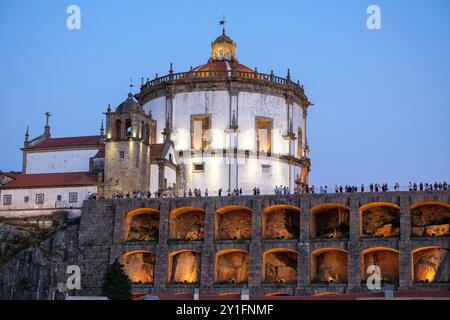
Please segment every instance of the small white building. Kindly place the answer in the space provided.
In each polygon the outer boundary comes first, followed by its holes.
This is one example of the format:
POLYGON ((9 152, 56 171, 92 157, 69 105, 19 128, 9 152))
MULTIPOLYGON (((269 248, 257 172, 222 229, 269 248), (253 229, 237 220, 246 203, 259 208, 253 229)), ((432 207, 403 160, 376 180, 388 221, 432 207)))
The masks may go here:
POLYGON ((0 217, 17 218, 41 216, 47 216, 51 215, 55 212, 67 212, 70 217, 75 217, 80 215, 83 201, 90 195, 97 192, 97 175, 92 175, 82 172, 59 173, 24 174, 20 172, 0 173, 0 193, 1 197, 0 210, 0 217))

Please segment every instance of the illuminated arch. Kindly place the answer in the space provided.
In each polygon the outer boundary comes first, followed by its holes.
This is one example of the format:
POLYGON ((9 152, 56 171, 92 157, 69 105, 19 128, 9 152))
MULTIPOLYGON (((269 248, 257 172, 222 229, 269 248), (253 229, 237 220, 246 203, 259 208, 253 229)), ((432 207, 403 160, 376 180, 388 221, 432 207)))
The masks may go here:
POLYGON ((122 256, 122 259, 127 257, 128 256, 138 253, 149 253, 153 254, 155 253, 149 250, 134 250, 132 251, 125 252, 122 256))
POLYGON ((399 253, 399 250, 395 249, 396 248, 387 247, 383 247, 379 246, 381 247, 374 247, 366 249, 365 249, 362 251, 361 252, 362 255, 365 255, 372 252, 379 251, 390 251, 395 253, 399 253))
POLYGON ((362 264, 361 265, 361 278, 363 281, 366 280, 368 275, 366 271, 369 265, 375 265, 380 268, 381 276, 381 280, 386 282, 398 284, 399 280, 399 270, 400 266, 399 261, 399 250, 393 248, 387 247, 374 247, 363 250, 361 253, 362 264))
POLYGON ((129 216, 134 216, 140 214, 151 214, 156 213, 154 214, 159 214, 159 212, 157 209, 153 208, 138 208, 127 212, 126 215, 129 216))
POLYGON ((180 296, 185 295, 192 296, 193 294, 189 292, 179 292, 175 293, 175 295, 180 296))
POLYGON ((275 248, 263 252, 263 256, 262 263, 263 261, 262 276, 264 283, 297 283, 297 272, 298 254, 295 250, 287 248, 275 248))
POLYGON ((244 240, 251 239, 252 231, 252 209, 245 206, 237 206, 233 205, 223 207, 216 210, 215 219, 215 235, 216 239, 237 240, 242 239, 244 240))
MULTIPOLYGON (((411 256, 411 260, 412 278, 413 282, 436 282, 441 280, 442 274, 447 274, 450 267, 445 256, 449 254, 448 249, 443 248, 439 246, 424 246, 412 250, 411 256), (446 268, 447 272, 439 273, 439 269, 446 268), (438 279, 435 279, 437 275, 438 279)), ((445 278, 444 281, 448 282, 448 275, 446 280, 445 278)))
POLYGON ((204 236, 205 217, 206 213, 204 209, 196 207, 190 206, 180 207, 171 211, 169 214, 169 239, 186 240, 202 240, 204 236))
POLYGON ((219 296, 240 296, 240 293, 238 292, 227 292, 223 293, 220 293, 219 296))
POLYGON ((347 206, 342 204, 336 203, 323 203, 310 208, 310 212, 313 214, 315 214, 319 212, 320 210, 337 207, 345 209, 351 209, 347 206))
POLYGON ((248 264, 249 254, 247 251, 239 249, 227 249, 219 251, 215 255, 215 283, 247 283, 248 279, 248 264))
POLYGON ((239 210, 239 209, 246 210, 252 212, 252 209, 246 206, 230 205, 229 206, 225 206, 218 209, 216 211, 217 214, 223 214, 228 213, 232 211, 239 210))
POLYGON ((347 283, 348 279, 348 251, 338 248, 327 247, 314 250, 311 254, 311 281, 319 283, 325 282, 329 284, 334 283, 347 283))
POLYGON ((382 206, 390 207, 400 210, 400 208, 397 204, 390 202, 371 202, 364 205, 363 205, 359 208, 359 212, 361 213, 366 210, 372 208, 382 206))
POLYGON ((449 235, 450 233, 450 204, 439 201, 421 201, 410 206, 411 230, 411 235, 419 237, 422 236, 427 236, 431 237, 449 235))
POLYGON ((267 239, 295 239, 299 237, 300 213, 300 209, 296 206, 284 204, 279 204, 275 205, 272 205, 263 209, 262 230, 263 237, 267 239))
POLYGON ((339 294, 336 292, 322 292, 314 294, 314 296, 335 296, 339 294))
POLYGON ((195 283, 199 281, 201 260, 201 253, 197 251, 193 250, 184 249, 180 250, 174 251, 169 254, 168 265, 167 283, 195 283), (184 255, 184 265, 179 268, 176 265, 174 271, 174 259, 178 259, 180 255, 184 255), (191 255, 185 255, 189 253, 191 255))
POLYGON ((295 250, 290 248, 272 248, 274 249, 269 249, 265 251, 264 251, 263 255, 266 255, 270 253, 279 252, 288 252, 297 254, 299 253, 295 250))
POLYGON ((225 255, 231 253, 236 253, 234 252, 240 253, 244 253, 248 254, 248 251, 240 249, 226 249, 216 252, 216 257, 221 257, 219 256, 225 255))
MULTIPOLYGON (((381 202, 371 202, 364 205, 359 208, 359 230, 361 236, 384 237, 400 236, 400 208, 397 204, 390 202, 381 202), (388 218, 387 222, 391 222, 383 225, 371 231, 364 229, 364 223, 368 220, 364 218, 364 213, 368 210, 374 209, 375 208, 390 208, 396 211, 390 211, 386 214, 390 215, 390 219, 388 218)), ((378 224, 382 224, 381 220, 378 224)))
POLYGON ((342 252, 348 254, 348 251, 344 249, 338 248, 328 247, 326 248, 322 248, 314 250, 311 254, 313 255, 317 255, 330 251, 337 251, 342 252))
POLYGON ((350 208, 345 205, 337 203, 325 203, 314 206, 310 210, 310 234, 311 238, 348 238, 349 234, 349 226, 350 222, 349 220, 350 208), (333 212, 335 208, 337 211, 333 212))
POLYGON ((292 295, 287 293, 281 292, 273 292, 271 293, 265 294, 265 296, 290 296, 292 295))
POLYGON ((145 241, 146 236, 134 235, 130 235, 130 231, 133 231, 133 224, 136 224, 139 228, 139 224, 143 224, 136 220, 140 218, 143 220, 148 220, 147 222, 148 226, 143 228, 144 230, 148 229, 148 238, 155 238, 148 241, 153 241, 157 242, 158 238, 159 228, 159 222, 160 212, 153 208, 137 208, 126 213, 124 227, 124 240, 132 240, 145 241), (149 219, 145 219, 147 214, 149 219))
POLYGON ((201 208, 192 206, 186 206, 184 207, 180 207, 173 210, 170 213, 171 216, 177 216, 188 213, 194 211, 198 211, 205 212, 205 210, 201 208))
POLYGON ((264 208, 263 211, 265 213, 267 213, 277 209, 289 209, 300 212, 301 209, 298 207, 293 205, 285 204, 276 204, 264 208))
POLYGON ((421 206, 430 205, 434 205, 443 206, 450 209, 450 204, 440 201, 428 200, 430 201, 424 201, 415 203, 410 206, 410 209, 414 209, 419 207, 421 206))
POLYGON ((147 250, 137 250, 124 253, 121 258, 121 261, 124 266, 125 272, 133 283, 149 284, 153 283, 154 275, 155 256, 154 252, 147 250))

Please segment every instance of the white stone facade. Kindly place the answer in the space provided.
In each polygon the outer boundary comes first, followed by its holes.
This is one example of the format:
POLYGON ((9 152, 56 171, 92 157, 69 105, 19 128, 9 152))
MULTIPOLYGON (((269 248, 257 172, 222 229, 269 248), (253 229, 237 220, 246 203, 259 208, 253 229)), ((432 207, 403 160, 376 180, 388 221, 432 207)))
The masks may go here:
POLYGON ((26 173, 29 174, 54 173, 77 172, 89 172, 89 159, 94 156, 98 152, 98 148, 94 148, 90 149, 60 150, 26 152, 26 173))
MULTIPOLYGON (((204 191, 207 187, 210 195, 217 194, 218 189, 222 188, 225 194, 227 189, 242 188, 244 193, 249 194, 255 186, 260 187, 262 193, 272 193, 275 186, 283 185, 294 189, 295 181, 300 172, 300 164, 290 164, 286 161, 281 161, 280 156, 298 156, 298 140, 289 140, 284 137, 288 132, 291 121, 293 132, 297 135, 299 130, 305 133, 305 122, 302 108, 296 103, 287 103, 285 98, 267 94, 241 91, 236 95, 232 95, 227 91, 196 91, 177 93, 171 101, 165 97, 160 97, 150 101, 144 106, 146 112, 151 111, 154 119, 158 121, 157 140, 163 140, 162 130, 168 110, 172 102, 172 135, 177 163, 184 166, 185 190, 199 188, 204 191), (192 115, 208 115, 210 119, 209 147, 207 151, 202 154, 197 152, 191 157, 191 119, 192 115), (264 117, 272 119, 273 127, 271 135, 272 147, 271 157, 245 157, 246 149, 253 154, 257 152, 256 121, 257 117, 264 117), (238 127, 237 133, 231 133, 229 129, 232 115, 234 109, 238 127), (205 163, 204 171, 195 172, 193 165, 205 163), (238 151, 236 160, 231 152, 236 146, 238 151), (208 150, 216 150, 216 155, 207 155, 208 150), (227 150, 228 154, 223 157, 223 149, 227 150), (179 151, 183 151, 183 156, 179 156, 179 151)), ((179 193, 183 193, 183 186, 179 186, 179 193)), ((306 146, 303 138, 302 149, 306 146)))

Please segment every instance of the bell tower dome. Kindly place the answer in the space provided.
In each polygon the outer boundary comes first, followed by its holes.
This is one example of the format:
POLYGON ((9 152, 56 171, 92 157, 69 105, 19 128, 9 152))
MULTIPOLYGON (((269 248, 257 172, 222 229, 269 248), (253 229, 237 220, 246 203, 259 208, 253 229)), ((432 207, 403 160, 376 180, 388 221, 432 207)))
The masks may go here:
POLYGON ((226 35, 224 28, 221 35, 215 39, 215 41, 211 43, 211 47, 212 51, 210 61, 218 61, 222 60, 229 61, 234 61, 236 58, 235 54, 236 50, 236 44, 230 37, 226 35))
POLYGON ((147 191, 150 187, 150 168, 151 116, 145 112, 141 104, 137 101, 132 93, 129 93, 127 99, 120 104, 113 112, 109 106, 106 115, 105 163, 104 186, 104 196, 108 197, 117 192, 131 193, 136 190, 141 191, 147 191))

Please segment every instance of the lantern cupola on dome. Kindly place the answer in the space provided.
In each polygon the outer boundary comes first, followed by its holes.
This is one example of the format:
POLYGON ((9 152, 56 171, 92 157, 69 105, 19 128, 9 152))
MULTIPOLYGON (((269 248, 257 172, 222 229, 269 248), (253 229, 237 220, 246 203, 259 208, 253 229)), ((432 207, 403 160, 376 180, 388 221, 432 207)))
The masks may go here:
POLYGON ((226 35, 224 28, 221 33, 223 34, 216 38, 216 39, 211 45, 212 53, 211 51, 211 56, 210 60, 215 61, 221 60, 232 61, 236 60, 235 54, 236 48, 236 44, 230 37, 226 35))

